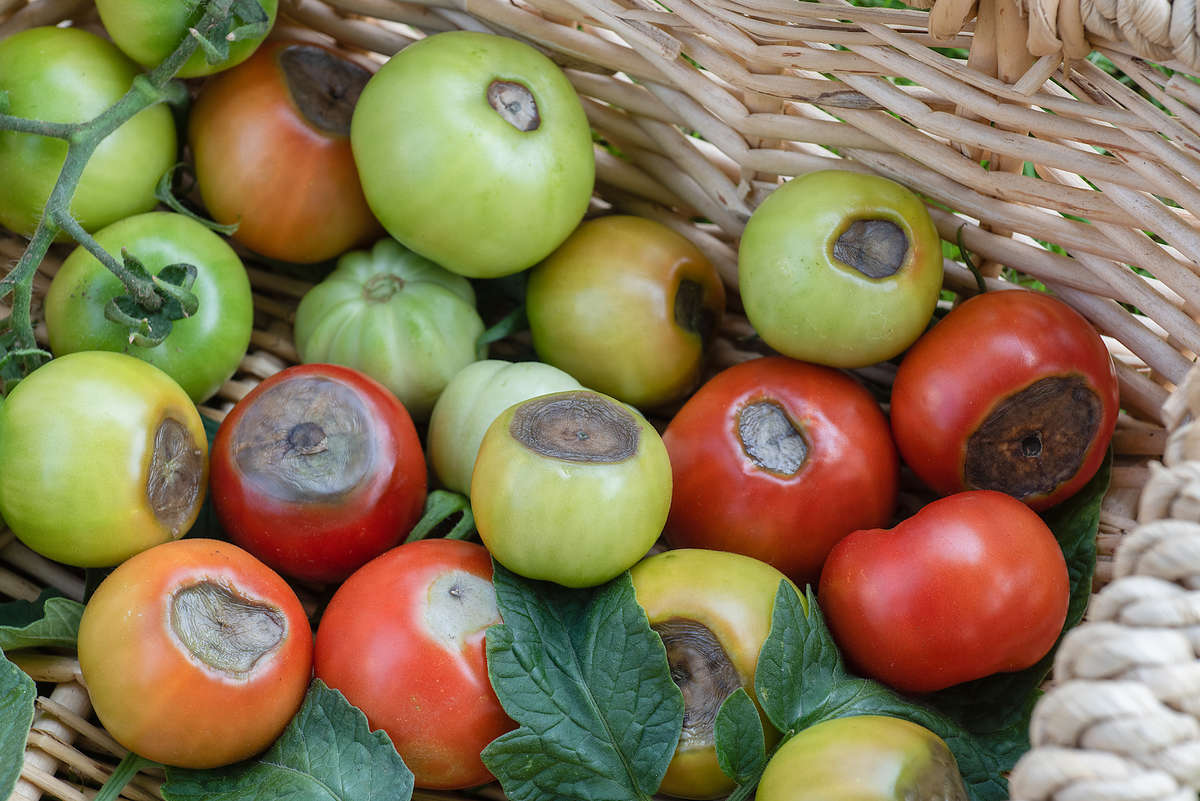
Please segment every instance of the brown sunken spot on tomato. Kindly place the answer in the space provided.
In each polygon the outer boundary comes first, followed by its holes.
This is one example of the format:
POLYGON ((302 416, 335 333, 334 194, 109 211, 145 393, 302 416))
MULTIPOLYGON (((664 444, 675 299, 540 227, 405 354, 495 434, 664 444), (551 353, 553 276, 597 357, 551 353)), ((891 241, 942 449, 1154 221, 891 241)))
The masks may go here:
POLYGON ((797 475, 808 456, 809 446, 802 433, 779 404, 769 399, 745 405, 739 410, 737 416, 737 435, 748 458, 761 469, 787 476, 797 475))
POLYGON ((853 222, 837 239, 833 248, 833 257, 870 278, 884 278, 894 275, 903 267, 909 251, 909 242, 904 230, 892 221, 884 219, 861 219, 853 222))
POLYGON ((641 430, 631 412, 614 402, 591 392, 582 391, 561 393, 528 401, 517 408, 510 425, 510 434, 518 442, 538 454, 573 462, 614 463, 629 459, 637 453, 641 430))
POLYGON ((281 50, 278 57, 291 96, 298 109, 308 122, 321 131, 340 136, 349 136, 351 119, 356 102, 371 75, 369 71, 322 48, 297 43, 281 50))
POLYGON ((202 496, 201 486, 204 475, 204 455, 197 441, 183 424, 171 418, 166 418, 160 424, 155 434, 152 456, 146 479, 146 496, 155 517, 177 537, 184 533, 184 528, 193 518, 202 496))
POLYGON ((538 129, 541 123, 540 114, 536 100, 528 88, 520 83, 500 80, 490 82, 486 92, 488 102, 498 115, 520 132, 529 132, 538 129))
POLYGON ((175 591, 172 596, 169 613, 170 627, 181 644, 196 658, 213 669, 236 675, 244 675, 251 672, 260 660, 277 650, 284 640, 288 630, 286 617, 274 607, 248 599, 213 581, 202 581, 175 591))
POLYGON ((743 685, 730 658, 713 632, 701 623, 687 618, 672 618, 651 626, 661 638, 665 647, 671 676, 683 695, 684 703, 684 719, 679 748, 703 748, 715 744, 714 726, 719 709, 726 697, 743 685))
POLYGON ((963 477, 971 488, 999 490, 1020 499, 1049 493, 1078 473, 1097 434, 1103 412, 1101 400, 1082 375, 1045 377, 1002 400, 966 442, 963 477))
POLYGON ((718 320, 718 312, 705 303, 704 288, 699 282, 691 279, 682 279, 676 291, 674 306, 674 315, 676 323, 685 330, 698 334, 705 345, 712 339, 718 320))

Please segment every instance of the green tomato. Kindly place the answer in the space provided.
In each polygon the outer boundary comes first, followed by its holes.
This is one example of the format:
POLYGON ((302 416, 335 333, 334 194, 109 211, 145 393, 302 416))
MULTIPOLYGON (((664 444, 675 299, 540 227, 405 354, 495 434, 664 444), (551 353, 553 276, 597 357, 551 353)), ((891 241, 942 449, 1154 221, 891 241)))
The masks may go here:
POLYGON ((438 399, 430 416, 427 440, 428 459, 434 472, 445 487, 469 496, 472 472, 479 447, 491 422, 511 405, 543 394, 582 388, 578 381, 559 369, 539 362, 512 363, 500 360, 483 360, 468 365, 454 376, 438 399))
POLYGON ((353 368, 373 377, 392 391, 416 421, 426 420, 439 395, 457 372, 483 355, 477 341, 484 327, 474 305, 475 297, 469 282, 387 238, 376 243, 370 251, 353 251, 340 257, 335 270, 302 298, 295 315, 295 341, 302 363, 331 363, 353 368))
MULTIPOLYGON (((98 115, 126 94, 139 71, 137 66, 108 41, 78 28, 43 27, 30 29, 0 40, 0 93, 8 92, 10 115, 52 122, 69 123, 84 122, 98 115)), ((174 121, 168 107, 159 104, 142 111, 100 142, 84 169, 70 206, 70 213, 90 232, 123 218, 152 209, 157 203, 154 193, 158 180, 176 161, 177 145, 174 121)), ((69 145, 64 140, 0 130, 0 224, 27 237, 36 229, 45 205, 63 165, 69 145)))
POLYGON ((168 337, 156 347, 142 347, 130 343, 127 328, 105 318, 105 307, 112 298, 127 293, 121 281, 82 246, 75 248, 55 276, 45 298, 45 313, 51 349, 56 356, 85 350, 123 351, 155 365, 172 377, 197 404, 209 398, 232 376, 249 346, 253 323, 253 301, 247 273, 239 257, 225 241, 202 224, 183 215, 166 212, 152 212, 123 219, 96 233, 97 242, 115 256, 125 248, 153 274, 168 264, 190 263, 198 269, 192 290, 200 301, 195 315, 175 321, 168 337))
POLYGON ((518 272, 540 261, 570 234, 588 207, 594 183, 594 160, 589 123, 573 87, 555 64, 528 44, 498 35, 455 31, 433 35, 401 50, 372 77, 359 98, 351 125, 351 144, 368 204, 388 232, 405 245, 457 273, 471 277, 495 277, 518 272))
POLYGON ((922 334, 932 316, 942 284, 942 254, 940 237, 921 199, 900 184, 878 176, 838 170, 823 170, 797 177, 775 190, 753 213, 742 236, 739 252, 739 288, 747 317, 766 343, 788 357, 838 367, 859 367, 890 359, 903 351, 922 334))
POLYGON ((643 557, 662 532, 671 499, 671 472, 666 449, 655 429, 636 410, 597 392, 579 390, 543 395, 511 406, 491 423, 481 443, 472 477, 470 499, 481 541, 504 567, 528 578, 553 581, 568 587, 595 586, 616 577, 643 557))
POLYGON ((911 798, 926 801, 965 801, 969 798, 953 755, 944 741, 931 731, 915 723, 892 717, 866 715, 831 719, 804 729, 783 744, 769 761, 756 791, 757 801, 906 801, 911 798))
MULTIPOLYGON (((102 23, 116 45, 132 59, 147 68, 153 68, 168 57, 201 19, 203 6, 193 0, 96 0, 96 7, 102 23)), ((249 58, 266 37, 265 32, 259 36, 238 40, 230 44, 228 57, 214 64, 208 63, 206 54, 198 47, 175 76, 181 78, 200 77, 230 68, 249 58)), ((269 27, 274 24, 279 0, 258 0, 268 17, 269 27)))
POLYGON ((204 499, 208 474, 208 448, 201 418, 187 394, 167 374, 140 359, 120 353, 86 351, 55 358, 18 383, 0 410, 0 513, 17 537, 33 550, 53 560, 81 567, 112 566, 149 547, 181 537, 194 523, 204 499))

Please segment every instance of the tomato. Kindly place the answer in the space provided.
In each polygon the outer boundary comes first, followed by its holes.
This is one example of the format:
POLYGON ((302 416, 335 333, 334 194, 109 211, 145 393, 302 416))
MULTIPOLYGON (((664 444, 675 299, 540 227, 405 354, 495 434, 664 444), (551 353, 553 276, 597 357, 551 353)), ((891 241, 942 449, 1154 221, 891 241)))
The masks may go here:
POLYGON ((903 691, 928 692, 996 673, 1020 670, 1037 663, 1054 645, 1065 623, 1070 589, 1065 559, 1053 534, 1037 514, 1008 494, 978 489, 935 500, 890 530, 876 529, 853 532, 833 547, 820 577, 819 598, 831 632, 850 664, 857 670, 903 691))
POLYGON ((929 729, 899 718, 869 715, 829 719, 802 730, 782 745, 769 761, 756 790, 757 801, 908 801, 913 798, 934 801, 967 801, 970 797, 965 787, 954 756, 944 741, 929 729))
POLYGON ((1076 493, 1094 475, 1103 460, 1114 431, 1119 407, 1119 390, 1111 357, 1097 331, 1078 313, 1059 300, 1040 292, 1014 290, 984 293, 961 303, 919 340, 901 362, 894 384, 891 402, 892 428, 901 457, 924 483, 942 495, 967 489, 992 489, 1009 493, 1041 511, 1076 493))
MULTIPOLYGON (((43 27, 30 29, 0 40, 0 92, 8 93, 8 114, 54 122, 71 123, 89 121, 125 95, 140 70, 111 43, 80 28, 43 27)), ((159 178, 175 163, 177 146, 174 122, 168 107, 159 105, 143 110, 102 141, 87 164, 70 205, 71 213, 87 231, 94 231, 120 219, 152 209, 157 203, 154 193, 159 178)), ((62 168, 69 145, 63 140, 9 131, 0 132, 0 223, 17 233, 30 236, 42 217, 43 209, 62 168)))
MULTIPOLYGON (((654 630, 662 637, 673 677, 683 693, 685 705, 683 734, 659 790, 672 796, 703 799, 722 797, 734 789, 734 782, 722 772, 717 760, 713 727, 721 702, 740 686, 754 698, 754 682, 759 652, 770 630, 775 598, 784 574, 762 562, 740 554, 694 549, 673 549, 640 560, 630 571, 636 596, 654 630)), ((772 745, 779 735, 760 710, 767 746, 772 745)))
POLYGON ((595 586, 616 577, 643 557, 661 534, 671 500, 671 475, 667 452, 654 428, 635 410, 599 393, 580 390, 543 395, 511 406, 492 422, 482 440, 472 476, 470 500, 480 538, 495 558, 509 570, 529 578, 553 581, 568 587, 595 586))
POLYGON ((921 335, 931 318, 941 290, 943 270, 940 236, 920 198, 901 185, 879 176, 840 170, 820 170, 800 176, 778 187, 753 213, 740 240, 738 260, 740 294, 748 318, 765 342, 781 353, 794 358, 839 367, 860 367, 898 356, 921 335))
MULTIPOLYGON (((147 68, 153 68, 168 57, 201 19, 203 6, 190 0, 96 0, 96 7, 102 23, 116 45, 132 59, 147 68)), ((242 62, 252 54, 266 36, 265 32, 260 36, 240 39, 230 44, 228 58, 210 65, 203 51, 198 48, 177 73, 175 77, 186 78, 203 76, 226 69, 242 62)), ((257 0, 268 16, 269 24, 273 24, 277 13, 278 0, 257 0)))
POLYGON ((501 707, 488 678, 485 654, 485 629, 500 621, 492 575, 492 562, 486 550, 477 544, 457 540, 431 539, 398 546, 364 566, 340 586, 324 612, 316 635, 315 658, 316 675, 365 712, 371 729, 384 729, 414 775, 417 788, 458 789, 485 783, 493 779, 480 758, 480 752, 491 740, 516 727, 501 707))
POLYGON ((673 498, 664 536, 673 547, 708 548, 742 553, 768 562, 800 584, 816 581, 828 550, 850 531, 886 525, 895 507, 900 465, 885 416, 869 392, 849 376, 834 369, 779 357, 757 359, 726 369, 704 384, 677 412, 662 435, 673 467, 673 498))
POLYGON ((530 272, 525 305, 535 349, 543 360, 568 372, 586 386, 641 408, 658 406, 680 399, 698 384, 706 346, 719 327, 725 304, 724 288, 714 267, 689 240, 660 223, 639 217, 616 215, 583 222, 555 252, 530 272))
POLYGON ((371 559, 401 541, 421 516, 426 490, 426 469, 420 442, 413 421, 398 400, 380 384, 355 370, 334 365, 294 365, 266 379, 235 405, 221 425, 213 442, 211 489, 214 508, 221 525, 237 543, 285 575, 318 582, 339 581, 371 559))
POLYGON ((557 368, 538 362, 513 363, 500 360, 483 360, 471 364, 456 373, 439 397, 430 417, 427 439, 430 466, 445 487, 469 495, 473 467, 483 437, 492 421, 511 405, 547 393, 583 388, 574 378, 557 368))
POLYGON ((369 251, 352 251, 339 259, 335 270, 301 299, 294 322, 295 343, 302 362, 328 362, 355 368, 377 379, 398 396, 414 419, 425 421, 439 395, 456 372, 484 355, 477 341, 484 327, 476 309, 474 291, 469 282, 385 237, 369 251))
POLYGON ((198 271, 192 290, 200 301, 195 315, 175 321, 167 338, 155 347, 140 347, 129 342, 128 329, 105 318, 105 307, 112 298, 127 293, 121 281, 82 246, 75 248, 54 277, 45 298, 45 313, 51 349, 56 356, 83 350, 121 351, 150 362, 172 376, 197 404, 207 400, 234 374, 249 344, 253 326, 253 298, 245 267, 231 247, 203 224, 178 213, 152 212, 123 219, 98 232, 95 239, 116 258, 126 249, 153 274, 168 264, 191 263, 198 271))
POLYGON ((245 759, 267 748, 278 738, 303 701, 312 673, 312 632, 297 596, 282 578, 240 548, 225 542, 195 538, 162 544, 131 558, 106 577, 87 604, 79 627, 78 650, 80 666, 94 709, 103 726, 120 744, 144 757, 165 764, 191 768, 212 768, 245 759))
POLYGON ((211 216, 219 222, 239 224, 232 238, 266 257, 293 262, 317 262, 336 257, 353 247, 367 244, 383 233, 364 199, 350 147, 349 124, 354 105, 371 72, 337 51, 310 43, 269 41, 242 64, 205 82, 190 114, 189 134, 200 195, 211 216))
POLYGON ((52 359, 19 383, 0 407, 0 515, 22 542, 49 559, 81 567, 112 566, 147 548, 182 536, 192 527, 204 499, 208 476, 208 448, 200 415, 184 391, 161 370, 130 355, 89 350, 52 359))
POLYGON ((581 219, 590 202, 594 179, 594 159, 590 128, 578 96, 558 66, 528 44, 498 35, 454 30, 430 36, 397 52, 368 83, 360 98, 351 123, 351 142, 367 201, 388 232, 400 242, 454 272, 471 277, 494 277, 518 272, 540 261, 564 240, 581 219))

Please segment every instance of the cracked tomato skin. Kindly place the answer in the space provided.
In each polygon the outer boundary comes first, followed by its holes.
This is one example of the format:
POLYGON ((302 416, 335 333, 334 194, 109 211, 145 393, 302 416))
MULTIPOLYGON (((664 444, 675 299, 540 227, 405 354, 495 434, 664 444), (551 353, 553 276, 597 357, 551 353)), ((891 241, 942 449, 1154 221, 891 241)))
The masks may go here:
POLYGON ((421 516, 427 487, 424 456, 414 424, 401 402, 378 382, 351 368, 326 364, 293 365, 263 381, 232 409, 218 430, 212 448, 211 493, 218 520, 234 541, 286 576, 317 582, 340 581, 371 559, 399 543, 421 516), (328 431, 309 436, 313 425, 329 422, 328 431), (342 418, 328 417, 331 408, 346 412, 342 418), (280 453, 291 461, 281 470, 280 453))
POLYGON ((825 556, 840 538, 857 529, 884 526, 896 505, 899 469, 897 455, 883 411, 865 388, 838 370, 782 357, 766 357, 728 368, 709 380, 679 410, 663 434, 673 472, 673 498, 664 536, 673 547, 704 548, 743 553, 771 564, 799 584, 817 581, 825 556), (774 422, 795 442, 802 440, 807 451, 802 460, 774 470, 746 448, 740 433, 757 408, 776 410, 774 422))
POLYGON ((1038 515, 1025 504, 1001 492, 978 490, 959 493, 934 501, 891 529, 858 530, 841 540, 830 553, 820 577, 819 600, 833 637, 854 670, 904 692, 925 693, 996 673, 1021 670, 1034 664, 1050 650, 1064 627, 1070 591, 1066 562, 1055 536, 1038 515))
POLYGON ((487 783, 493 779, 479 755, 487 744, 516 725, 503 711, 488 678, 485 653, 486 628, 500 621, 492 579, 492 560, 483 546, 459 540, 431 539, 405 544, 391 550, 356 571, 334 594, 318 627, 315 650, 315 674, 365 713, 372 730, 383 728, 414 775, 416 786, 428 789, 460 789, 487 783))
POLYGON ((80 624, 78 652, 81 670, 100 722, 122 745, 146 758, 174 766, 201 769, 231 764, 263 751, 277 739, 302 704, 312 674, 312 632, 296 594, 280 576, 242 549, 223 541, 195 538, 166 543, 132 557, 107 576, 87 604, 80 624), (256 605, 272 618, 269 636, 259 638, 255 647, 262 652, 251 666, 217 666, 199 657, 180 634, 175 598, 198 585, 216 586, 238 601, 256 605))

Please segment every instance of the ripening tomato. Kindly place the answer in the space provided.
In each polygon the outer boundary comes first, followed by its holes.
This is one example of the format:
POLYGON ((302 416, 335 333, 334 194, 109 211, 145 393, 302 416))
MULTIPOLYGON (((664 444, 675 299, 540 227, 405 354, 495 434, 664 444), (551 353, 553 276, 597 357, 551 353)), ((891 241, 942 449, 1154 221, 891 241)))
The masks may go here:
POLYGON ((1111 356, 1099 334, 1080 313, 1045 293, 1023 290, 987 292, 963 302, 926 333, 902 359, 893 387, 890 410, 893 432, 901 457, 928 486, 942 495, 969 489, 992 489, 1010 494, 1041 511, 1076 493, 1094 475, 1104 458, 1115 427, 1119 407, 1118 386, 1111 356))
POLYGON ((725 550, 749 555, 773 565, 801 585, 816 581, 826 555, 839 539, 854 530, 886 525, 896 505, 899 469, 897 454, 882 409, 867 390, 841 371, 780 356, 752 360, 722 371, 701 387, 678 411, 663 434, 673 473, 673 495, 665 535, 671 546, 725 550))

